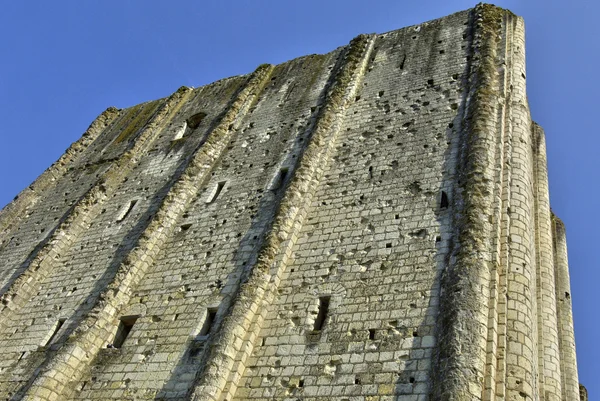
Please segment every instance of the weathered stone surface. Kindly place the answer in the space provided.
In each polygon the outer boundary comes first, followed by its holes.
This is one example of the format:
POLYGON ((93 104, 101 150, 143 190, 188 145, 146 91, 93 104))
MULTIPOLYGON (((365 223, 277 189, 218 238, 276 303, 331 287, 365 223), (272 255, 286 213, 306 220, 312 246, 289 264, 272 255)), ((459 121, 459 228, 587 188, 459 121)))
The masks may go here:
POLYGON ((544 133, 530 118, 525 89, 524 23, 518 16, 493 6, 480 4, 472 10, 383 34, 362 35, 329 54, 302 57, 277 66, 262 65, 252 74, 225 79, 197 89, 181 88, 169 97, 123 110, 107 109, 61 159, 0 213, 0 398, 15 400, 241 400, 245 399, 432 400, 574 400, 586 397, 578 382, 571 307, 565 228, 550 211, 544 133))

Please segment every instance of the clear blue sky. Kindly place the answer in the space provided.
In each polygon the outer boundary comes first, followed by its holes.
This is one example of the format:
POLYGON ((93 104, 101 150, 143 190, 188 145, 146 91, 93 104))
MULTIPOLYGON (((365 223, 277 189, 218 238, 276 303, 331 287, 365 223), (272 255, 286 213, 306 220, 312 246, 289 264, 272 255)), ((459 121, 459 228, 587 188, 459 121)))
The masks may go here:
MULTIPOLYGON (((126 107, 145 101, 167 96, 182 85, 198 87, 224 77, 251 72, 258 65, 265 62, 276 64, 306 54, 327 52, 346 43, 358 33, 383 32, 426 21, 475 6, 475 2, 456 0, 387 1, 325 0, 283 1, 153 1, 30 1, 2 1, 0 14, 0 207, 8 202, 63 153, 66 148, 81 135, 96 116, 109 106, 126 107)), ((567 225, 580 379, 588 388, 591 400, 600 398, 600 348, 597 337, 600 332, 599 272, 598 213, 600 196, 599 163, 600 136, 594 121, 598 114, 600 38, 600 3, 580 0, 508 0, 495 3, 525 17, 527 31, 528 95, 534 119, 544 127, 547 135, 552 207, 567 225)))

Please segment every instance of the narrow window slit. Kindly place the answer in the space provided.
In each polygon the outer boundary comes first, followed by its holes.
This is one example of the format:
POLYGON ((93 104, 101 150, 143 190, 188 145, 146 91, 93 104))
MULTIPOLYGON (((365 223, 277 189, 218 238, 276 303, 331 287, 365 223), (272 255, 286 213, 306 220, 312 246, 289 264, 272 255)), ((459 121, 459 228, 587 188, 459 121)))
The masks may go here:
POLYGON ((206 116, 206 113, 202 112, 195 114, 190 117, 186 120, 186 123, 189 128, 193 130, 197 128, 206 116))
POLYGON ((287 167, 280 169, 277 177, 274 183, 273 184, 273 190, 278 190, 284 187, 289 170, 287 167))
POLYGON ((449 204, 448 196, 447 195, 445 191, 442 191, 441 195, 440 204, 440 209, 444 209, 448 208, 449 204))
POLYGON ((45 342, 43 346, 47 346, 51 344, 55 338, 57 334, 64 324, 66 320, 67 319, 62 318, 57 321, 52 330, 51 334, 45 342))
POLYGON ((304 387, 304 379, 300 379, 298 383, 298 387, 300 388, 304 387))
POLYGON ((120 319, 118 328, 113 341, 112 346, 114 348, 121 348, 131 331, 139 316, 127 316, 120 319))
POLYGON ((220 181, 222 182, 218 182, 216 187, 213 192, 209 197, 207 201, 207 203, 212 203, 216 201, 223 189, 226 183, 226 181, 220 181))
POLYGON ((217 312, 218 308, 208 308, 207 310, 205 319, 202 327, 199 334, 200 336, 204 336, 208 335, 212 327, 216 317, 217 312))
POLYGON ((317 317, 314 323, 314 331, 318 331, 322 330, 325 325, 327 317, 330 299, 330 296, 324 296, 319 298, 319 307, 317 317))
POLYGON ((130 201, 128 205, 122 209, 118 216, 116 222, 120 222, 127 218, 128 217, 135 206, 137 204, 138 200, 135 199, 130 201))
POLYGON ((369 332, 369 339, 371 340, 375 340, 375 334, 376 330, 374 329, 370 329, 368 330, 369 332))

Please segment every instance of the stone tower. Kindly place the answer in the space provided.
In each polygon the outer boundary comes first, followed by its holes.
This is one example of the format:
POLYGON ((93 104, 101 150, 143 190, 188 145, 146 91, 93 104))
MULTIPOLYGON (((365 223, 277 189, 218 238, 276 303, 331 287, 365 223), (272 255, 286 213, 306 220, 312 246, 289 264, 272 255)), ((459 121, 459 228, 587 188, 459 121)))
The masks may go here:
POLYGON ((262 65, 249 75, 228 78, 197 89, 182 88, 169 97, 125 109, 107 108, 65 154, 0 213, 0 398, 10 400, 396 400, 407 401, 446 400, 577 401, 580 397, 576 363, 564 224, 550 211, 544 133, 531 119, 526 96, 524 25, 521 18, 491 5, 479 5, 474 9, 384 34, 362 35, 328 54, 305 56, 276 66, 262 65))

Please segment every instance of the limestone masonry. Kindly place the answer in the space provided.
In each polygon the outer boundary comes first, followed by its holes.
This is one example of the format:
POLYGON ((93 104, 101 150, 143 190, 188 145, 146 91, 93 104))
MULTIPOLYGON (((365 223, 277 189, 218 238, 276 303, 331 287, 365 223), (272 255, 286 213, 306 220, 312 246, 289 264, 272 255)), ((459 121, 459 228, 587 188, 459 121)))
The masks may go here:
POLYGON ((330 53, 298 58, 277 66, 261 65, 250 75, 228 78, 197 89, 182 87, 171 96, 125 109, 107 108, 65 154, 0 213, 0 400, 393 400, 406 401, 447 400, 574 401, 588 397, 578 382, 564 225, 550 210, 544 132, 531 120, 526 95, 524 20, 500 8, 481 4, 471 10, 384 34, 362 35, 330 53))

